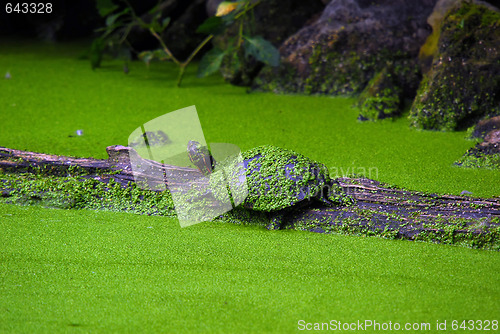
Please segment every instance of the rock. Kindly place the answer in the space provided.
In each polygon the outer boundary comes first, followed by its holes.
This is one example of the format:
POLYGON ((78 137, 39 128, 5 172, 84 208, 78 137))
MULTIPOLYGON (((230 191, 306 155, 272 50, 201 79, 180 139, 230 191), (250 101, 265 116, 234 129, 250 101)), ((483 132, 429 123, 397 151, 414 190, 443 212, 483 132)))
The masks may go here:
POLYGON ((437 51, 438 47, 438 40, 440 35, 441 25, 446 14, 452 8, 457 4, 457 0, 438 0, 431 14, 427 20, 428 24, 432 27, 432 33, 427 38, 425 44, 421 48, 419 53, 420 63, 423 72, 426 72, 431 68, 432 60, 437 51))
POLYGON ((468 150, 460 160, 455 163, 456 165, 464 167, 469 167, 493 169, 500 169, 500 129, 494 129, 486 134, 483 142, 477 144, 472 148, 468 150))
POLYGON ((474 138, 482 138, 484 139, 486 135, 487 134, 491 131, 498 129, 500 129, 500 116, 496 116, 491 118, 482 120, 476 124, 476 125, 473 130, 471 137, 474 138))
POLYGON ((360 108, 360 113, 359 120, 375 120, 382 119, 398 115, 400 114, 402 103, 402 91, 395 81, 392 67, 386 67, 372 78, 359 97, 357 106, 360 108))
POLYGON ((500 142, 500 129, 496 129, 489 132, 485 137, 485 143, 490 144, 499 144, 500 142))
POLYGON ((494 169, 500 169, 500 116, 498 116, 484 119, 477 123, 472 132, 470 137, 482 139, 482 141, 466 152, 461 159, 455 162, 456 165, 466 167, 470 167, 494 169))
POLYGON ((374 1, 364 0, 331 0, 319 19, 303 28, 289 38, 281 45, 282 65, 276 69, 265 67, 257 77, 254 89, 282 93, 297 93, 339 95, 348 95, 360 93, 374 76, 389 65, 393 67, 394 80, 406 96, 413 97, 420 81, 420 71, 418 66, 417 57, 421 46, 430 32, 426 19, 432 10, 436 0, 424 0, 420 1, 400 0, 395 1, 383 0, 374 1))
POLYGON ((441 27, 437 41, 437 46, 430 69, 424 76, 413 104, 410 115, 412 125, 419 128, 441 130, 457 130, 465 128, 475 123, 481 118, 500 114, 500 92, 498 88, 500 84, 500 12, 492 6, 463 1, 456 3, 444 18, 441 27))

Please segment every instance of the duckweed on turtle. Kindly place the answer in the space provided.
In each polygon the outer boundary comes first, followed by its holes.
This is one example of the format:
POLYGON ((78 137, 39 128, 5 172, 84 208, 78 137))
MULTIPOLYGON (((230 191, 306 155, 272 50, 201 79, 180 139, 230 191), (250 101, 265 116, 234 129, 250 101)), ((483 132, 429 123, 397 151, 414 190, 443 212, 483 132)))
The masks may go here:
POLYGON ((317 200, 329 206, 340 205, 350 205, 355 201, 343 191, 338 182, 330 178, 327 168, 324 164, 319 163, 293 151, 272 146, 264 145, 242 153, 243 163, 246 173, 246 180, 248 188, 248 194, 243 203, 243 207, 257 211, 274 212, 271 225, 267 228, 280 228, 285 210, 300 203, 305 204, 312 200, 317 200))

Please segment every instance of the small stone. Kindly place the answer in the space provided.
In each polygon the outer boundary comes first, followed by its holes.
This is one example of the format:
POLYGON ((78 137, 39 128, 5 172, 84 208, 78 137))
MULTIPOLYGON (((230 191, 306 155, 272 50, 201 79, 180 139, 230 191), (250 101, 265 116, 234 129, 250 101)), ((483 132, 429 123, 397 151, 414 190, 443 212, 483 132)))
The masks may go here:
POLYGON ((9 71, 7 71, 5 75, 5 79, 11 79, 11 75, 9 71))

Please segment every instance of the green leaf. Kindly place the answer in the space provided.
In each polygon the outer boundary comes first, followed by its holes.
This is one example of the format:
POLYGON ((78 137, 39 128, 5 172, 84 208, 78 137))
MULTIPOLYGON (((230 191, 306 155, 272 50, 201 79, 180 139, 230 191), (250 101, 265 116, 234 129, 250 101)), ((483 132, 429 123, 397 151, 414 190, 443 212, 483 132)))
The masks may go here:
POLYGON ((139 17, 137 17, 137 23, 142 29, 149 30, 151 26, 152 25, 147 23, 139 17))
POLYGON ((157 5, 156 5, 149 10, 148 13, 153 15, 157 13, 160 9, 161 1, 158 1, 157 5))
POLYGON ((239 14, 238 11, 233 11, 221 17, 222 20, 226 26, 228 26, 232 24, 236 21, 236 16, 239 14))
POLYGON ((161 24, 162 26, 162 30, 164 30, 169 24, 171 20, 171 18, 169 17, 165 17, 167 18, 163 19, 161 24))
POLYGON ((107 16, 119 7, 120 6, 115 5, 112 0, 96 0, 96 6, 101 17, 105 17, 107 16))
POLYGON ((154 55, 153 52, 149 51, 142 51, 138 56, 138 58, 145 62, 147 66, 148 65, 149 67, 150 62, 154 59, 154 55))
POLYGON ((161 13, 158 13, 153 19, 151 22, 151 27, 155 32, 160 33, 162 32, 162 26, 159 21, 161 18, 161 13))
POLYGON ((254 57, 258 60, 271 66, 278 66, 280 62, 280 55, 278 49, 273 46, 270 42, 259 36, 251 37, 244 36, 245 41, 243 45, 245 52, 246 57, 250 56, 250 55, 254 57))
POLYGON ((221 16, 226 25, 228 26, 235 22, 241 15, 246 15, 246 9, 245 11, 247 1, 249 0, 239 0, 241 1, 236 1, 231 4, 236 5, 236 6, 233 11, 231 11, 221 16))
POLYGON ((196 31, 197 33, 212 34, 218 34, 224 30, 225 26, 223 19, 221 17, 213 16, 204 21, 197 29, 196 31))
POLYGON ((220 66, 225 55, 225 53, 222 49, 214 48, 206 53, 202 58, 199 64, 198 71, 198 78, 205 77, 219 70, 220 66))
POLYGON ((162 33, 170 23, 170 17, 166 17, 165 19, 161 20, 161 13, 159 13, 153 17, 150 23, 145 23, 142 19, 138 18, 138 23, 142 28, 147 30, 152 29, 157 33, 162 33))
POLYGON ((111 15, 108 16, 106 20, 106 24, 108 27, 113 25, 118 18, 123 15, 128 13, 130 10, 130 8, 126 8, 121 12, 111 15))
POLYGON ((161 61, 169 60, 170 58, 170 56, 162 49, 157 49, 153 51, 153 53, 154 57, 161 61))

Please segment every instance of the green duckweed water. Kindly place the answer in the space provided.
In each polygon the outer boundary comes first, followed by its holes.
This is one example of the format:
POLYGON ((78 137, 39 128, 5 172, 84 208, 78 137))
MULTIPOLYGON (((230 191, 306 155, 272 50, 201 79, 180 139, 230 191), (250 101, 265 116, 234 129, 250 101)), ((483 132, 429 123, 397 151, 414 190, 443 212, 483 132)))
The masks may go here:
MULTIPOLYGON (((291 231, 268 231, 260 227, 211 222, 181 229, 174 218, 100 211, 47 209, 36 206, 19 206, 0 203, 0 332, 153 332, 286 333, 297 331, 298 321, 315 322, 373 320, 380 322, 427 322, 434 332, 437 321, 498 319, 500 288, 498 253, 425 243, 291 231)), ((149 72, 141 63, 132 63, 129 75, 121 73, 121 63, 106 61, 102 69, 92 72, 88 61, 75 59, 82 51, 81 45, 50 46, 9 42, 0 48, 0 74, 10 71, 11 79, 0 79, 0 146, 50 153, 105 158, 105 146, 126 143, 129 134, 142 123, 168 112, 193 104, 197 106, 208 142, 231 142, 246 150, 266 143, 295 150, 341 173, 351 167, 377 167, 379 180, 417 190, 456 193, 466 189, 479 196, 500 195, 497 171, 454 168, 451 164, 473 143, 463 140, 464 133, 440 133, 409 130, 405 117, 394 122, 357 123, 352 99, 246 94, 244 89, 225 85, 218 76, 200 80, 194 77, 195 68, 190 68, 181 89, 174 88, 176 69, 167 65, 153 64, 149 72), (77 129, 85 131, 83 136, 73 136, 77 129)))
POLYGON ((436 321, 459 319, 497 319, 500 294, 499 253, 423 243, 319 234, 295 231, 269 231, 260 228, 218 223, 205 223, 181 230, 176 220, 170 218, 83 210, 56 210, 0 204, 0 226, 2 238, 0 269, 0 332, 145 332, 289 333, 297 331, 299 319, 309 322, 328 322, 332 320, 347 322, 370 319, 380 322, 428 322, 435 328, 436 321))
POLYGON ((0 134, 0 146, 49 153, 106 158, 105 146, 120 144, 125 145, 131 132, 145 122, 169 112, 195 104, 208 142, 226 142, 236 144, 243 150, 266 144, 291 149, 326 164, 334 176, 355 173, 414 190, 458 194, 466 189, 475 196, 487 197, 500 196, 500 171, 460 168, 453 165, 474 142, 465 140, 466 132, 444 133, 409 129, 409 122, 406 117, 393 121, 358 123, 358 111, 352 108, 354 99, 301 96, 279 96, 271 94, 247 94, 245 88, 226 85, 218 75, 203 79, 195 78, 196 66, 189 67, 182 88, 175 88, 176 69, 173 65, 152 63, 149 72, 143 63, 135 62, 130 65, 130 74, 124 75, 121 62, 105 61, 102 68, 92 72, 88 60, 76 59, 83 51, 81 45, 48 46, 35 44, 28 45, 11 43, 3 46, 0 52, 0 75, 10 71, 11 79, 0 80, 0 120, 2 127, 0 134), (74 131, 82 129, 85 135, 78 137, 74 131))

